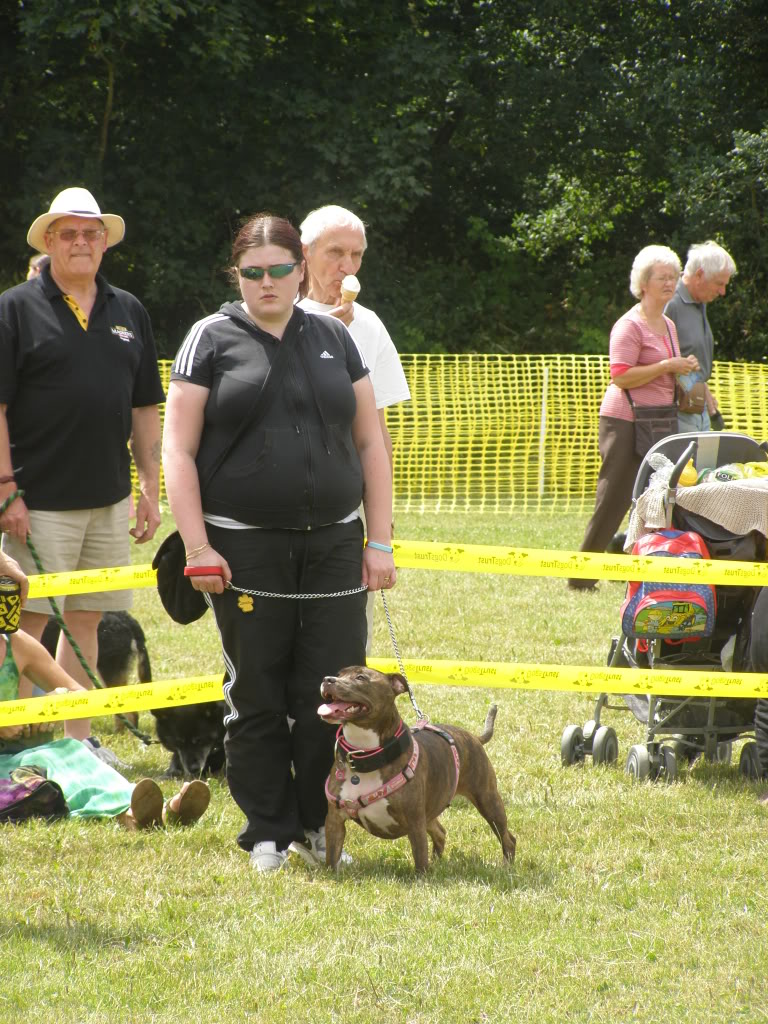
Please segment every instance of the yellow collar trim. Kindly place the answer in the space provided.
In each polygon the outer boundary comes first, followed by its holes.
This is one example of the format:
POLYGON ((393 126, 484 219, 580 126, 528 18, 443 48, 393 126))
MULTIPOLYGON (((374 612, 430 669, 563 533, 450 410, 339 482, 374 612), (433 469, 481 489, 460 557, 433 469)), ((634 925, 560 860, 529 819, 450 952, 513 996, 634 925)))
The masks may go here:
POLYGON ((76 317, 81 327, 87 331, 88 325, 88 317, 82 309, 74 296, 67 294, 63 294, 63 298, 76 317))

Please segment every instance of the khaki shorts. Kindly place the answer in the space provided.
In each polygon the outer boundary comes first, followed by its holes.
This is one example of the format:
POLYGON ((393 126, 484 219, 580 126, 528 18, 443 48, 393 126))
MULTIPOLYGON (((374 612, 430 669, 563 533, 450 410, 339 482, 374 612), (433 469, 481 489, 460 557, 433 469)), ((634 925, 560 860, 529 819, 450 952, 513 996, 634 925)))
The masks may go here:
MULTIPOLYGON (((66 511, 30 511, 30 536, 45 573, 65 572, 131 564, 129 528, 130 499, 126 497, 123 501, 103 508, 66 511)), ((60 608, 68 610, 101 611, 128 610, 132 605, 132 593, 129 589, 108 592, 76 594, 55 598, 60 608)), ((3 535, 2 549, 17 560, 28 576, 39 572, 27 545, 7 535, 3 535)), ((24 611, 49 615, 52 611, 48 597, 27 600, 24 611)))

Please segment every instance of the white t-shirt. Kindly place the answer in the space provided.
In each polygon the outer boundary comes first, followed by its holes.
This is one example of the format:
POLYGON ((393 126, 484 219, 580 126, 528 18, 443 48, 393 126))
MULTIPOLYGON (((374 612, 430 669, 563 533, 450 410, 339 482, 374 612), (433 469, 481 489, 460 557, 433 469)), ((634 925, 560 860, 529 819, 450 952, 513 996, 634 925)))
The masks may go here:
MULTIPOLYGON (((410 399, 410 391, 395 346, 384 325, 375 312, 355 302, 354 307, 354 317, 349 330, 361 353, 366 364, 369 368, 377 410, 410 399)), ((306 298, 297 304, 308 313, 326 313, 335 307, 306 298)))

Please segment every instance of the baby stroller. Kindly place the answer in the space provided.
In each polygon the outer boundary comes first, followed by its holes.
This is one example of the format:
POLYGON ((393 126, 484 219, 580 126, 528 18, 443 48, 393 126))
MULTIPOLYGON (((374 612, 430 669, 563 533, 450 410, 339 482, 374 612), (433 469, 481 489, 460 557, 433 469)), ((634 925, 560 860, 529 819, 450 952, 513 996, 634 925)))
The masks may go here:
MULTIPOLYGON (((681 760, 692 761, 702 754, 708 761, 730 761, 733 740, 754 732, 755 699, 620 694, 621 704, 610 704, 612 694, 598 694, 593 717, 583 727, 568 725, 561 738, 561 758, 564 766, 582 762, 590 755, 595 763, 617 762, 619 750, 615 729, 600 723, 602 710, 630 711, 646 729, 646 741, 630 747, 625 769, 633 778, 675 780, 681 760)), ((656 504, 656 523, 647 522, 648 529, 666 528, 698 534, 704 540, 710 558, 756 562, 766 560, 766 529, 735 533, 680 503, 701 508, 716 500, 719 521, 729 518, 723 511, 723 501, 738 501, 738 519, 743 519, 743 493, 725 491, 733 484, 676 488, 681 475, 691 459, 700 479, 703 470, 715 470, 733 463, 768 463, 768 444, 738 433, 673 434, 654 445, 642 461, 633 490, 633 507, 628 544, 641 523, 643 506, 656 504), (668 482, 663 484, 664 466, 669 474, 668 482)), ((760 587, 715 585, 715 593, 713 622, 703 635, 680 639, 639 639, 622 621, 622 635, 613 638, 608 657, 609 667, 628 667, 739 671, 749 670, 750 618, 760 587)), ((754 739, 742 747, 739 768, 746 777, 757 778, 761 773, 754 739)), ((764 524, 768 479, 764 489, 759 482, 747 497, 764 510, 757 516, 764 524)))

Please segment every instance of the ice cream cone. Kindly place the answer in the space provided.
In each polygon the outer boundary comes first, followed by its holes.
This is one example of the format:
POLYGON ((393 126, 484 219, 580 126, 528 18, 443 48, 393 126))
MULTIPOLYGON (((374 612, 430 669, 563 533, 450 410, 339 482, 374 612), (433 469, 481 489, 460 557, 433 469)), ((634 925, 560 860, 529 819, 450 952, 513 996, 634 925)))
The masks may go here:
POLYGON ((342 303, 355 301, 360 291, 360 284, 355 275, 348 275, 341 281, 341 301, 342 303))

